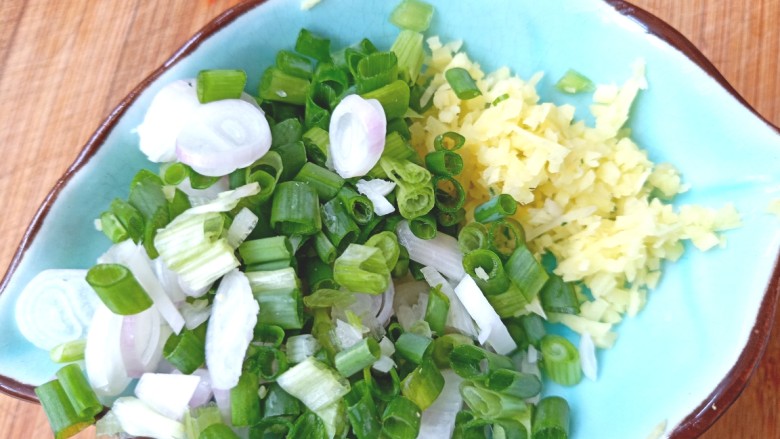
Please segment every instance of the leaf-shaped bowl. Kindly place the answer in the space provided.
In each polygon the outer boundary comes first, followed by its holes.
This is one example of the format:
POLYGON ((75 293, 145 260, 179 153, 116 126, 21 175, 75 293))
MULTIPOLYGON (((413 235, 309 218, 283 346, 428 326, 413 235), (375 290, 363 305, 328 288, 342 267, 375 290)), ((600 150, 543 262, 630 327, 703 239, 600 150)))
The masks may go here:
MULTIPOLYGON (((777 129, 757 116, 690 42, 654 16, 619 0, 561 0, 545 2, 530 0, 495 0, 487 7, 477 2, 434 0, 437 10, 431 32, 445 40, 464 39, 466 51, 488 71, 506 65, 523 78, 541 70, 548 73, 538 87, 543 99, 561 103, 571 99, 553 91, 552 82, 571 67, 585 72, 597 82, 618 82, 628 76, 632 62, 639 57, 646 59, 650 89, 637 100, 630 125, 638 144, 649 151, 652 160, 673 162, 693 188, 678 201, 716 206, 732 201, 743 216, 743 227, 728 233, 728 247, 704 253, 690 250, 682 260, 666 266, 664 277, 642 314, 621 324, 619 341, 613 349, 599 353, 600 379, 570 388, 547 386, 549 392, 566 396, 573 408, 572 431, 574 438, 615 438, 644 437, 664 420, 672 437, 694 437, 706 430, 743 389, 766 344, 778 297, 780 226, 765 210, 771 198, 780 198, 780 136, 777 129)), ((251 0, 228 11, 191 38, 168 62, 135 88, 97 130, 75 162, 54 187, 29 226, 0 287, 0 390, 23 399, 34 400, 33 386, 47 380, 57 368, 44 352, 27 343, 16 328, 13 309, 21 289, 39 271, 48 268, 88 267, 110 243, 94 230, 92 221, 116 197, 126 197, 128 182, 139 168, 153 168, 136 148, 137 138, 133 132, 155 92, 171 80, 194 76, 201 68, 242 68, 249 74, 251 90, 278 50, 291 47, 301 26, 331 37, 339 47, 367 36, 383 48, 389 46, 397 32, 386 20, 395 2, 358 0, 327 1, 306 13, 299 11, 299 0, 251 0)))

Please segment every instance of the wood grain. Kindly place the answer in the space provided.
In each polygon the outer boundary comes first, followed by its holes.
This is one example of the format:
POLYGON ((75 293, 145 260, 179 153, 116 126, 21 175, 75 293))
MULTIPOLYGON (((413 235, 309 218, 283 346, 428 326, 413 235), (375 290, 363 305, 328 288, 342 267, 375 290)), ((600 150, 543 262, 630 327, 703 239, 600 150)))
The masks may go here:
MULTIPOLYGON (((42 0, 5 0, 0 5, 0 146, 6 171, 0 175, 0 204, 4 210, 0 231, 0 268, 8 265, 26 226, 53 184, 70 164, 93 131, 128 91, 172 54, 188 37, 221 12, 238 2, 234 0, 69 0, 61 2, 42 0)), ((780 124, 780 0, 754 0, 750 2, 731 0, 634 0, 635 4, 652 12, 678 29, 695 43, 757 111, 775 124, 780 124)), ((707 439, 780 437, 780 422, 776 415, 780 400, 780 326, 777 322, 767 352, 749 386, 739 399, 703 437, 707 439)), ((21 402, 0 394, 0 438, 42 438, 51 436, 40 406, 21 402)), ((83 439, 95 437, 93 428, 76 436, 83 439)))

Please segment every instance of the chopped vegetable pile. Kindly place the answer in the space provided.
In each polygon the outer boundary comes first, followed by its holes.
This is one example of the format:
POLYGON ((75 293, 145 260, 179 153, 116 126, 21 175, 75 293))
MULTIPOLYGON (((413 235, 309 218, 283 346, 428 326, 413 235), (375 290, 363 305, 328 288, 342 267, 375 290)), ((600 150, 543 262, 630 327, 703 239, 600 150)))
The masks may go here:
POLYGON ((111 410, 97 422, 98 435, 188 439, 238 438, 569 438, 571 409, 564 398, 544 394, 545 380, 568 386, 599 376, 594 349, 614 344, 613 326, 625 312, 636 313, 660 274, 660 259, 675 259, 682 251, 680 240, 690 238, 705 247, 719 241, 712 231, 736 225, 739 217, 729 208, 718 215, 689 206, 684 227, 663 235, 657 228, 674 228, 678 215, 663 201, 681 190, 676 170, 651 164, 622 129, 635 94, 645 85, 641 67, 625 87, 608 91, 572 70, 557 85, 565 93, 596 91, 596 128, 573 121, 573 108, 537 103, 533 85, 509 76, 506 69, 486 76, 459 49, 459 43, 441 44, 436 36, 424 41, 434 8, 418 0, 402 0, 389 19, 402 30, 389 50, 380 50, 368 39, 334 52, 329 40, 303 28, 292 50, 282 50, 262 75, 257 98, 245 92, 247 75, 241 70, 203 70, 196 78, 174 81, 157 92, 138 131, 140 149, 160 170, 137 172, 127 199, 115 199, 95 224, 115 244, 88 270, 44 272, 26 288, 16 308, 23 335, 64 365, 55 379, 36 388, 56 438, 67 438, 93 423, 106 405, 111 410), (558 321, 582 334, 577 347, 568 338, 547 332, 558 321), (639 245, 629 253, 620 247, 627 242, 639 245), (637 233, 637 221, 652 229, 637 233))

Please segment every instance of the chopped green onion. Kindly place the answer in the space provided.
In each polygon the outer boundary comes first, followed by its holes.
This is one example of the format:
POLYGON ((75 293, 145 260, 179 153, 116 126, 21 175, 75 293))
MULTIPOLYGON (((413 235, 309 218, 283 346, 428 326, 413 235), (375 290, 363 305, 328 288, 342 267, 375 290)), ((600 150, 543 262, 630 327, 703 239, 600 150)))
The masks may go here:
POLYGON ((302 140, 303 131, 303 127, 298 119, 293 117, 288 119, 282 120, 271 127, 271 131, 272 139, 271 148, 276 149, 282 146, 302 140))
MULTIPOLYGON (((388 137, 392 135, 397 136, 406 141, 409 141, 411 137, 408 124, 404 118, 395 118, 387 122, 387 133, 388 137)), ((387 141, 386 139, 385 150, 387 150, 387 141)))
POLYGON ((300 404, 297 399, 292 396, 285 391, 276 383, 269 384, 268 392, 263 401, 264 405, 263 416, 265 419, 276 416, 295 416, 300 415, 301 411, 300 404))
POLYGON ((589 92, 595 89, 593 82, 588 78, 573 69, 569 69, 559 80, 554 86, 559 90, 565 93, 574 94, 582 92, 589 92))
POLYGON ((372 236, 366 241, 365 245, 369 247, 375 247, 381 250, 381 253, 385 260, 389 270, 392 270, 396 265, 399 259, 401 252, 401 248, 396 234, 389 231, 383 231, 372 236))
POLYGON ((321 167, 326 167, 328 157, 329 139, 329 134, 325 129, 318 127, 312 127, 304 133, 302 139, 306 148, 308 161, 309 161, 321 167))
POLYGON ((428 323, 431 330, 438 335, 442 335, 444 332, 450 306, 450 301, 447 295, 442 292, 438 286, 431 289, 429 295, 424 319, 428 323))
POLYGON ((295 141, 275 148, 275 150, 281 156, 283 165, 279 180, 284 181, 292 180, 306 162, 306 150, 302 141, 295 141))
POLYGON ((312 187, 304 183, 293 181, 288 181, 278 185, 274 194, 271 215, 271 226, 280 232, 287 235, 293 234, 310 235, 317 233, 322 226, 317 193, 312 187))
POLYGON ((144 218, 136 208, 129 203, 123 200, 117 198, 110 204, 109 212, 113 213, 116 218, 125 230, 130 238, 136 243, 140 242, 144 233, 144 218))
POLYGON ((389 373, 381 375, 379 378, 372 374, 372 368, 366 368, 364 371, 364 379, 370 389, 373 396, 378 399, 384 401, 390 401, 400 394, 400 380, 396 368, 391 368, 389 373))
POLYGON ((402 357, 416 364, 420 364, 423 362, 423 358, 431 345, 432 339, 428 337, 410 332, 405 332, 395 341, 395 348, 397 353, 402 357))
POLYGON ((433 177, 433 182, 435 194, 435 204, 438 209, 443 212, 455 212, 463 208, 466 200, 466 196, 465 191, 461 184, 453 177, 445 175, 437 175, 433 177))
POLYGON ((396 80, 380 88, 366 93, 362 93, 361 96, 366 99, 375 99, 379 101, 384 110, 387 121, 388 120, 404 116, 409 107, 410 89, 406 82, 402 80, 396 80))
POLYGON ((420 428, 421 412, 420 408, 413 402, 409 399, 403 396, 397 396, 389 402, 382 415, 382 424, 381 437, 386 437, 390 439, 400 439, 413 438, 417 437, 420 428))
POLYGON ((551 334, 549 334, 543 337, 540 344, 540 349, 542 356, 542 364, 550 379, 555 382, 567 386, 571 386, 577 384, 582 379, 582 374, 579 353, 576 347, 564 337, 551 334))
POLYGON ((579 314, 580 310, 580 306, 573 285, 564 281, 559 275, 552 274, 539 293, 539 297, 543 308, 546 312, 552 312, 572 314, 579 314))
POLYGON ((343 252, 346 247, 355 242, 360 231, 357 225, 352 219, 344 203, 338 198, 334 198, 321 206, 321 211, 323 231, 328 240, 336 247, 338 253, 343 252))
POLYGON ((346 395, 350 389, 349 382, 337 372, 313 357, 309 358, 289 369, 277 378, 277 382, 282 389, 302 402, 306 407, 315 412, 336 402, 346 395))
POLYGON ((245 369, 251 371, 257 375, 264 381, 273 381, 281 374, 285 372, 289 367, 286 355, 280 349, 269 346, 264 346, 250 345, 247 351, 244 365, 245 369))
POLYGON ((174 334, 170 335, 163 347, 163 355, 165 359, 181 372, 185 374, 191 374, 205 362, 205 343, 207 323, 203 323, 198 327, 192 330, 186 328, 179 334, 174 334))
POLYGON ((395 53, 391 52, 375 52, 364 57, 357 63, 357 74, 355 77, 357 94, 361 94, 376 90, 391 83, 397 78, 398 64, 398 60, 395 53))
POLYGON ((167 203, 166 206, 160 207, 155 214, 146 221, 144 231, 143 245, 150 259, 156 259, 159 255, 154 245, 154 239, 158 231, 159 230, 164 228, 169 222, 169 211, 167 203))
POLYGON ((464 100, 469 100, 481 95, 481 92, 477 86, 477 84, 466 69, 459 67, 449 68, 445 73, 445 78, 459 99, 464 100))
POLYGON ((463 168, 463 160, 460 155, 450 150, 443 149, 432 152, 426 155, 425 160, 426 168, 433 173, 441 175, 452 176, 460 174, 463 168))
POLYGON ((289 337, 286 344, 286 350, 289 363, 298 364, 307 358, 313 356, 316 351, 320 349, 320 344, 314 336, 310 334, 303 334, 289 337))
POLYGON ((533 416, 532 431, 533 439, 567 439, 569 436, 569 406, 565 399, 555 396, 540 399, 533 416))
MULTIPOLYGON (((279 326, 285 329, 300 329, 303 325, 303 304, 300 289, 296 287, 292 288, 270 289, 258 289, 253 286, 253 290, 254 296, 258 303, 260 308, 256 321, 266 324, 279 326)), ((251 274, 264 273, 275 273, 274 272, 255 272, 251 274)))
POLYGON ((391 271, 391 276, 394 278, 401 278, 405 276, 409 272, 410 258, 408 251, 404 246, 399 246, 399 256, 397 261, 395 265, 391 271))
POLYGON ((477 346, 466 344, 462 344, 455 347, 449 355, 452 370, 465 379, 474 380, 484 380, 494 371, 500 369, 515 369, 511 359, 505 356, 494 353, 477 346))
POLYGON ((289 240, 286 236, 271 237, 253 240, 243 242, 238 248, 239 253, 245 265, 249 265, 275 261, 284 260, 289 261, 293 256, 292 247, 289 240))
POLYGON ((345 308, 352 304, 355 300, 353 292, 331 289, 318 289, 313 293, 303 298, 305 304, 307 308, 327 308, 336 307, 345 308))
POLYGON ((167 200, 162 188, 162 181, 160 177, 146 170, 142 170, 135 176, 130 188, 130 193, 128 199, 129 203, 138 210, 144 219, 148 220, 153 217, 157 211, 164 208, 167 212, 167 200))
POLYGON ((183 181, 189 176, 190 168, 185 164, 178 162, 170 162, 168 163, 163 163, 160 167, 159 174, 165 185, 177 185, 183 181))
POLYGON ((368 224, 374 217, 374 207, 372 202, 366 197, 360 194, 353 189, 345 185, 340 190, 336 196, 342 201, 355 222, 360 225, 368 224))
POLYGON ((433 187, 429 184, 418 186, 408 186, 402 183, 397 190, 397 201, 399 212, 405 219, 413 219, 426 214, 432 210, 435 204, 435 193, 433 187))
POLYGON ((260 81, 259 96, 264 100, 282 102, 297 105, 302 105, 305 103, 310 84, 308 80, 288 74, 275 67, 271 67, 266 69, 260 81))
POLYGON ((318 83, 314 83, 310 88, 310 92, 306 99, 305 106, 305 112, 304 123, 307 128, 319 128, 324 129, 329 127, 330 123, 330 113, 328 109, 330 106, 330 102, 336 98, 335 94, 325 87, 318 83))
POLYGON ((322 419, 316 414, 312 412, 307 412, 297 418, 292 429, 286 437, 286 439, 328 439, 329 437, 326 427, 322 419))
POLYGON ((196 407, 191 409, 185 413, 183 421, 185 432, 187 438, 199 438, 202 431, 214 424, 218 424, 222 423, 222 418, 218 407, 213 402, 204 406, 196 407))
POLYGON ((537 348, 540 348, 542 339, 547 335, 544 323, 544 319, 540 316, 536 314, 528 314, 518 318, 521 326, 529 343, 537 348))
POLYGON ((499 194, 486 202, 476 207, 474 213, 475 220, 482 223, 486 223, 498 220, 508 216, 514 215, 517 209, 517 203, 511 195, 505 194, 499 194))
POLYGON ((284 329, 275 325, 270 325, 259 323, 254 327, 252 343, 278 348, 282 345, 285 335, 284 329))
POLYGON ((64 439, 72 436, 84 429, 93 423, 94 419, 90 417, 82 417, 77 414, 60 382, 57 379, 43 384, 35 388, 35 392, 43 408, 56 439, 64 439))
POLYGON ((495 295, 503 293, 509 288, 511 281, 504 270, 503 265, 499 257, 493 251, 482 249, 477 249, 466 254, 463 259, 463 265, 466 273, 472 277, 479 287, 482 292, 487 296, 495 295))
POLYGON ((451 368, 450 355, 455 348, 461 345, 473 345, 474 341, 469 337, 461 334, 453 333, 442 335, 434 339, 433 344, 432 352, 431 356, 436 365, 441 369, 451 368))
POLYGON ((509 288, 500 294, 486 295, 487 300, 501 318, 507 318, 516 316, 522 314, 525 310, 528 303, 522 291, 510 282, 509 288))
POLYGON ((278 68, 285 73, 304 79, 311 79, 314 69, 312 63, 308 58, 287 50, 281 50, 277 52, 275 64, 278 68))
POLYGON ((418 157, 417 153, 405 138, 397 132, 389 132, 385 139, 385 147, 382 153, 382 157, 390 158, 401 161, 408 160, 413 161, 418 157))
POLYGON ((504 393, 524 399, 533 397, 539 394, 541 390, 541 382, 537 376, 532 374, 524 373, 508 369, 499 369, 491 372, 484 385, 491 390, 504 393))
POLYGON ((122 224, 118 217, 112 212, 106 211, 100 214, 100 230, 114 243, 119 243, 129 238, 128 232, 122 224))
MULTIPOLYGON (((437 220, 440 225, 445 228, 457 226, 459 224, 464 220, 465 216, 465 209, 461 208, 453 212, 447 212, 440 209, 437 213, 437 220)), ((454 235, 457 233, 453 232, 452 234, 454 235)))
POLYGON ((331 61, 330 50, 330 40, 320 37, 305 29, 301 29, 298 35, 295 46, 296 52, 310 57, 322 62, 327 62, 331 61))
POLYGON ((350 377, 356 373, 371 365, 378 360, 381 355, 379 345, 373 337, 368 337, 357 343, 349 348, 338 353, 334 359, 334 364, 337 370, 345 377, 350 377))
POLYGON ((434 214, 430 212, 428 213, 414 218, 409 221, 409 228, 416 237, 426 240, 433 239, 437 233, 437 223, 434 214))
POLYGON ((139 313, 153 306, 152 300, 127 267, 117 264, 97 264, 90 269, 85 277, 87 281, 105 305, 113 312, 120 315, 130 315, 139 313))
POLYGON ((488 231, 486 226, 477 222, 471 222, 462 228, 458 235, 458 244, 461 251, 465 254, 478 249, 487 249, 489 245, 488 236, 488 231))
POLYGON ((506 217, 486 224, 488 232, 488 248, 496 253, 504 260, 508 259, 514 252, 517 248, 525 245, 525 233, 520 223, 512 218, 506 217))
POLYGON ((336 354, 336 349, 333 338, 331 336, 331 331, 335 330, 335 326, 330 316, 330 310, 323 308, 316 308, 312 310, 313 314, 313 320, 311 333, 322 347, 322 351, 327 355, 327 360, 331 363, 336 354))
POLYGON ((85 419, 92 418, 98 414, 103 410, 103 406, 98 399, 96 394, 87 380, 80 366, 76 364, 70 364, 63 367, 57 371, 56 375, 72 406, 77 416, 85 419))
POLYGON ((441 150, 455 151, 463 147, 465 143, 465 137, 458 133, 454 132, 446 132, 439 135, 434 139, 434 147, 435 151, 443 151, 441 150))
POLYGON ((253 439, 257 438, 268 439, 283 439, 288 438, 294 428, 293 423, 289 420, 287 416, 276 416, 274 417, 266 417, 250 428, 249 437, 253 439))
POLYGON ((347 413, 352 429, 353 434, 359 439, 373 439, 378 437, 381 430, 377 407, 373 399, 369 388, 365 380, 360 380, 352 386, 351 392, 344 397, 347 404, 347 413))
POLYGON ((51 349, 49 355, 51 360, 56 363, 68 363, 83 360, 84 358, 84 353, 86 345, 86 339, 81 339, 63 343, 51 349))
POLYGON ((173 196, 168 205, 169 209, 169 218, 173 219, 177 217, 182 213, 192 207, 191 203, 188 196, 180 189, 176 188, 173 196))
MULTIPOLYGON (((331 264, 335 259, 335 252, 333 258, 330 262, 325 262, 318 257, 308 259, 301 263, 303 271, 303 275, 307 285, 309 286, 309 291, 316 291, 320 289, 338 289, 338 285, 333 278, 333 269, 331 264)), ((314 237, 319 236, 319 234, 314 237)), ((316 247, 316 238, 315 245, 316 247)))
POLYGON ((338 257, 334 263, 334 280, 339 284, 354 292, 362 292, 372 294, 380 294, 387 290, 389 281, 389 270, 385 259, 378 248, 355 244, 350 244, 342 255, 338 257))
POLYGON ((230 390, 231 412, 231 420, 233 425, 238 427, 255 425, 261 418, 261 412, 260 399, 258 394, 259 382, 257 374, 245 370, 241 374, 237 385, 230 390))
POLYGON ((404 0, 398 4, 391 14, 390 19, 391 23, 402 29, 409 29, 418 32, 424 32, 430 25, 433 16, 434 10, 433 6, 420 0, 404 0))
POLYGON ((530 413, 530 409, 527 403, 523 399, 504 393, 496 392, 486 388, 473 381, 465 381, 461 384, 460 391, 464 401, 474 413, 476 417, 489 420, 506 419, 511 419, 526 416, 530 413))
POLYGON ((314 236, 314 249, 320 261, 326 264, 332 264, 335 260, 337 256, 337 249, 323 232, 319 231, 314 236))
POLYGON ((334 198, 344 184, 344 179, 337 174, 315 164, 310 162, 306 162, 293 180, 306 183, 314 187, 318 195, 321 202, 327 202, 334 198))
POLYGON ((328 62, 326 63, 318 63, 314 75, 313 85, 318 94, 323 95, 322 97, 328 97, 324 103, 329 109, 333 109, 344 94, 349 86, 349 80, 346 69, 339 67, 328 62))
POLYGON ((506 272, 517 288, 519 288, 529 303, 532 302, 547 281, 549 276, 544 268, 525 245, 516 248, 514 252, 504 266, 506 272))
POLYGON ((492 106, 496 106, 500 103, 510 98, 510 95, 507 93, 505 93, 495 98, 491 104, 492 106))
POLYGON ((227 425, 223 423, 216 423, 209 426, 202 430, 198 438, 199 439, 239 439, 239 436, 227 425))
POLYGON ((422 410, 427 409, 438 398, 441 393, 445 383, 444 377, 432 360, 428 359, 423 362, 405 377, 401 384, 401 394, 416 404, 422 410))
POLYGON ((423 48, 423 42, 424 36, 420 33, 413 30, 402 30, 391 47, 391 51, 397 56, 398 62, 398 68, 401 78, 408 83, 412 85, 416 82, 423 65, 425 55, 423 48))
POLYGON ((247 76, 243 70, 221 70, 202 70, 197 74, 196 89, 198 98, 201 104, 226 99, 239 99, 241 96, 246 84, 247 76))

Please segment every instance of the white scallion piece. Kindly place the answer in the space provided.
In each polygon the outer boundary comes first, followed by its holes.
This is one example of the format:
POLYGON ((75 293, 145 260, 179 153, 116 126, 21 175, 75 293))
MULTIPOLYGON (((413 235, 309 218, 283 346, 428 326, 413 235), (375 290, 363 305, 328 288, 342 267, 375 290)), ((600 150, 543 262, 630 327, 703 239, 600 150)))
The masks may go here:
POLYGON ((454 282, 460 281, 465 273, 462 262, 463 255, 459 248, 457 240, 450 236, 439 232, 433 239, 427 240, 420 239, 414 235, 410 229, 407 221, 401 221, 397 227, 397 233, 400 244, 407 248, 411 260, 415 261, 423 265, 432 267, 440 273, 454 282))
POLYGON ((338 318, 335 323, 335 327, 333 331, 335 336, 334 340, 338 344, 339 350, 344 350, 360 342, 363 338, 363 334, 361 330, 346 322, 338 318))
POLYGON ((459 388, 463 379, 450 369, 441 371, 444 381, 444 387, 436 400, 422 414, 418 439, 437 438, 447 438, 451 437, 455 427, 456 414, 461 410, 463 403, 459 388))
POLYGON ((277 378, 277 382, 282 389, 302 402, 306 407, 315 412, 336 402, 348 393, 350 389, 349 382, 342 376, 338 372, 310 356, 309 358, 289 369, 277 378))
POLYGON ((287 357, 290 363, 297 364, 314 355, 320 347, 320 344, 314 336, 310 334, 303 334, 289 337, 286 344, 287 352, 287 357))
POLYGON ((132 380, 128 375, 122 358, 120 336, 124 317, 112 313, 102 302, 96 309, 87 338, 87 343, 85 349, 85 368, 89 383, 103 403, 107 402, 124 391, 132 380))
POLYGON ((181 162, 190 166, 197 172, 206 176, 224 176, 237 169, 248 166, 261 157, 271 148, 271 134, 269 125, 262 110, 241 99, 225 99, 199 105, 189 116, 187 121, 176 137, 176 156, 181 162))
POLYGON ((160 414, 139 399, 134 397, 123 397, 116 400, 112 406, 112 412, 118 421, 125 433, 137 437, 147 437, 171 439, 186 439, 186 436, 183 424, 160 414))
POLYGON ((380 359, 375 362, 372 366, 373 369, 383 373, 388 373, 396 365, 392 358, 395 352, 395 347, 392 341, 388 337, 384 336, 379 343, 381 354, 380 359))
POLYGON ((227 234, 227 239, 232 248, 237 248, 246 239, 258 223, 258 216, 244 206, 234 218, 232 223, 229 228, 227 234))
POLYGON ((213 302, 212 315, 208 326, 206 338, 206 362, 211 378, 212 386, 217 389, 229 390, 236 385, 241 374, 242 364, 248 347, 253 337, 253 330, 256 324, 259 307, 253 296, 246 276, 238 270, 233 270, 223 278, 218 288, 213 302))
POLYGON ((476 338, 479 332, 471 316, 465 308, 449 282, 434 268, 425 266, 420 270, 427 283, 432 287, 440 286, 441 290, 450 300, 450 307, 447 319, 446 326, 464 335, 476 338))
POLYGON ((368 198, 372 203, 374 207, 374 212, 379 216, 383 216, 391 213, 395 211, 395 207, 387 200, 386 196, 393 191, 396 185, 395 182, 379 179, 374 179, 368 181, 361 179, 356 184, 357 191, 368 198))
POLYGON ((189 407, 189 402, 197 389, 201 379, 198 375, 145 373, 140 378, 135 389, 135 395, 150 407, 159 413, 168 418, 180 421, 189 407))
POLYGON ((157 92, 147 110, 142 124, 137 127, 140 149, 151 162, 170 162, 175 160, 176 139, 180 131, 187 123, 191 115, 200 104, 197 95, 194 78, 176 81, 167 85, 157 92))
POLYGON ((18 328, 25 338, 40 349, 49 350, 61 344, 82 338, 86 335, 96 308, 100 303, 98 297, 85 279, 87 270, 50 269, 40 272, 27 284, 17 299, 15 310, 15 316, 18 328))
POLYGON ((581 333, 578 349, 580 355, 581 367, 584 375, 589 379, 593 381, 597 381, 598 371, 598 366, 594 341, 588 332, 581 333))
POLYGON ((515 350, 517 346, 499 316, 487 300, 471 276, 465 275, 461 281, 454 289, 456 294, 479 328, 480 332, 478 338, 481 344, 488 343, 498 354, 505 355, 515 350))
POLYGON ((332 113, 329 128, 329 156, 336 172, 343 178, 361 177, 370 171, 378 162, 384 149, 386 132, 386 120, 384 111, 380 103, 375 99, 365 99, 357 95, 350 95, 341 100, 332 113))
POLYGON ((185 326, 191 330, 196 328, 208 320, 211 315, 212 307, 208 304, 208 300, 203 299, 201 300, 194 300, 192 303, 186 302, 181 303, 179 309, 185 320, 185 326))

